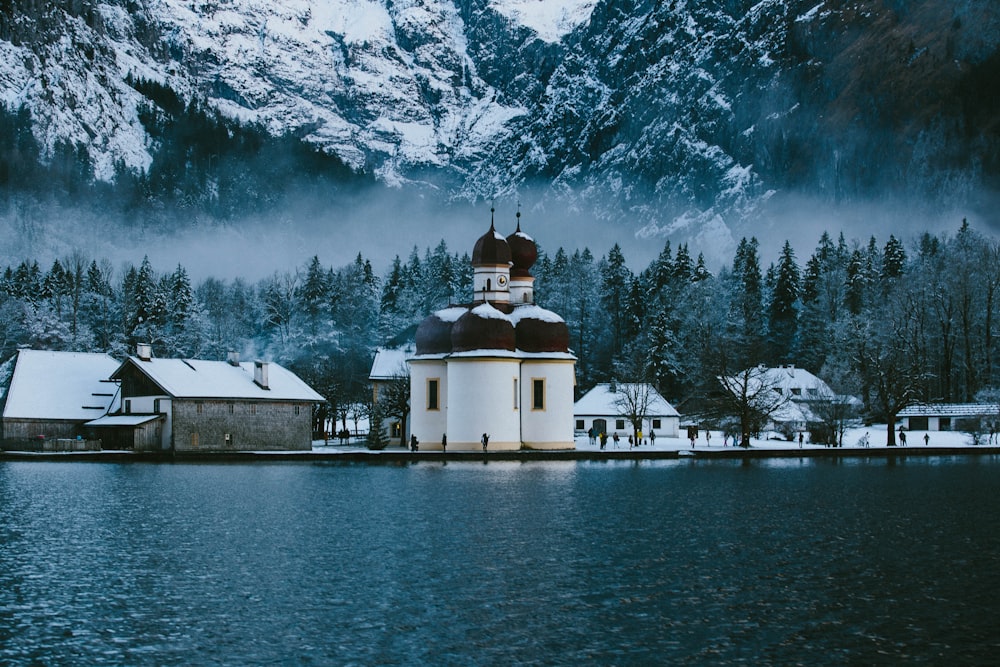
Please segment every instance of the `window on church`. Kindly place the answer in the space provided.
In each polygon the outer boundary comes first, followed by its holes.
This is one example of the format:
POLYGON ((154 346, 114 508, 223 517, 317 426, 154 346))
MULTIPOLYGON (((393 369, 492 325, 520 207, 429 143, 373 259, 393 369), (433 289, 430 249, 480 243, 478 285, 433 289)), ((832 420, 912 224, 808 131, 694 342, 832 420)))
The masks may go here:
POLYGON ((617 419, 615 423, 615 427, 616 429, 621 430, 625 428, 625 420, 623 419, 617 419))
POLYGON ((439 378, 432 378, 427 380, 427 410, 440 410, 439 391, 439 378))
POLYGON ((513 382, 513 406, 514 410, 519 410, 519 402, 518 379, 514 377, 513 382))
POLYGON ((545 406, 544 394, 545 392, 545 380, 536 378, 532 380, 532 410, 544 410, 545 406))

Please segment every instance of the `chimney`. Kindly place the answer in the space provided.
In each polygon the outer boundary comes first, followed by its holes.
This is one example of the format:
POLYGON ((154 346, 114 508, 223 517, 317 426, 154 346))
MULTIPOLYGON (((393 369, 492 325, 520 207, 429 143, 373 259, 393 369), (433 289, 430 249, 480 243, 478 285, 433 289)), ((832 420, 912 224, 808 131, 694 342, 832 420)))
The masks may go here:
POLYGON ((136 348, 136 356, 142 361, 151 361, 151 345, 148 343, 137 343, 136 348))
POLYGON ((254 362, 254 382, 263 389, 269 389, 268 380, 268 362, 260 361, 259 360, 254 362))
POLYGON ((229 351, 227 354, 227 362, 234 367, 238 367, 240 363, 240 356, 239 352, 233 351, 229 351))

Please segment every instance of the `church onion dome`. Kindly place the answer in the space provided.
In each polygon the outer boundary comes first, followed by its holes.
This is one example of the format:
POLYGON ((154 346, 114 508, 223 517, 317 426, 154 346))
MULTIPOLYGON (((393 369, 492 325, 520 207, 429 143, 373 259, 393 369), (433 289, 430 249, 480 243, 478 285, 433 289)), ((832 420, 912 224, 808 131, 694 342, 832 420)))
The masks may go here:
POLYGON ((506 239, 496 231, 491 221, 491 226, 488 232, 478 239, 474 247, 471 262, 473 266, 486 266, 493 265, 508 266, 511 261, 511 251, 506 239))
POLYGON ((417 355, 434 354, 446 354, 452 351, 451 335, 454 324, 469 311, 465 307, 450 307, 435 312, 423 320, 416 331, 415 338, 417 355))
POLYGON ((515 334, 514 327, 509 317, 488 303, 483 303, 468 311, 457 320, 451 330, 451 347, 453 352, 463 352, 477 350, 515 350, 515 334))
POLYGON ((515 326, 515 340, 517 348, 524 352, 530 353, 569 352, 569 333, 567 325, 563 319, 553 312, 534 305, 525 305, 516 307, 509 317, 515 326))
POLYGON ((512 261, 511 277, 530 277, 530 270, 536 261, 538 256, 537 245, 531 237, 521 231, 519 221, 515 233, 507 237, 506 241, 510 249, 512 261))

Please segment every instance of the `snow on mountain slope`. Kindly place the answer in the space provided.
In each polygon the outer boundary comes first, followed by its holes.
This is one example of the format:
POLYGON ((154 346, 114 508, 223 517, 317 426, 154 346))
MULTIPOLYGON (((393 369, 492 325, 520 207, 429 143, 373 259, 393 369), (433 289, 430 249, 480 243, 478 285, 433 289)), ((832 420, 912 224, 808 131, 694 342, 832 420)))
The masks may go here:
POLYGON ((535 32, 539 39, 549 42, 558 42, 570 32, 588 21, 593 10, 597 0, 490 0, 490 7, 511 21, 529 28, 535 32))
POLYGON ((322 3, 299 0, 258 1, 240 0, 194 6, 180 0, 155 0, 151 6, 167 30, 171 46, 183 53, 182 63, 204 95, 228 115, 265 123, 276 133, 291 130, 335 153, 356 169, 375 165, 385 181, 400 179, 409 165, 447 166, 454 158, 464 159, 479 152, 504 122, 524 110, 496 103, 495 92, 477 78, 474 65, 467 55, 462 19, 451 1, 334 0, 322 3))

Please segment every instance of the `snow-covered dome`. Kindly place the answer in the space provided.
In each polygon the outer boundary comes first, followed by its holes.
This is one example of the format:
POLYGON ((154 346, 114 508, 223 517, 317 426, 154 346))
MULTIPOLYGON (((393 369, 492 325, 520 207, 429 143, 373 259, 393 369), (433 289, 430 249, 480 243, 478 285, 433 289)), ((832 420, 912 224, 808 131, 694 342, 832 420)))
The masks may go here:
POLYGON ((516 231, 507 237, 506 241, 510 249, 512 261, 511 277, 527 277, 531 275, 530 270, 536 261, 538 256, 537 245, 531 237, 521 231, 519 218, 520 214, 518 211, 518 221, 516 231))
POLYGON ((416 355, 431 354, 444 354, 452 351, 451 335, 453 326, 469 310, 464 307, 451 307, 434 312, 422 321, 415 334, 416 350, 416 355))
POLYGON ((497 232, 491 219, 490 230, 476 241, 471 259, 472 266, 499 265, 508 265, 511 260, 511 251, 506 239, 497 232))
POLYGON ((509 317, 488 303, 482 303, 461 316, 451 329, 451 348, 453 352, 461 352, 477 350, 505 350, 514 351, 516 346, 514 325, 509 317))
POLYGON ((569 332, 565 321, 555 313, 535 305, 525 305, 516 307, 508 318, 515 324, 515 341, 517 349, 528 353, 561 352, 569 352, 569 332))

